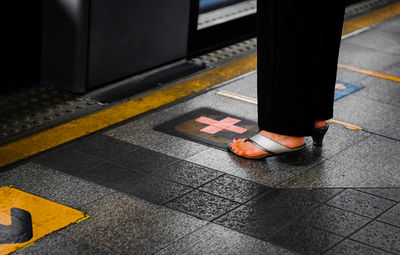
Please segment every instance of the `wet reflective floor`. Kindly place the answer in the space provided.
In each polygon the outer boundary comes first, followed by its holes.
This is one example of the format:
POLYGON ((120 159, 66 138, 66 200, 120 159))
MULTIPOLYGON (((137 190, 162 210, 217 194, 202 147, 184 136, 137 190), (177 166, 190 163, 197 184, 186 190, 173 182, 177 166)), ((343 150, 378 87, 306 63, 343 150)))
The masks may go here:
MULTIPOLYGON (((0 186, 12 185, 16 188, 87 213, 91 218, 54 232, 14 254, 400 254, 400 126, 400 82, 339 68, 337 80, 363 86, 363 88, 336 101, 334 119, 362 127, 364 130, 351 130, 339 124, 332 124, 322 147, 313 147, 310 138, 306 142, 306 150, 300 154, 277 157, 254 161, 238 158, 220 147, 207 144, 207 139, 223 143, 223 138, 241 130, 232 126, 251 130, 250 126, 241 126, 240 120, 256 121, 256 104, 223 96, 216 92, 226 91, 248 98, 256 98, 256 72, 250 73, 195 97, 156 110, 40 154, 17 165, 2 169, 0 175, 0 186), (203 123, 198 122, 199 115, 171 126, 187 135, 180 135, 159 131, 157 127, 203 108, 210 108, 226 115, 212 121, 213 116, 203 116, 203 123), (202 139, 188 138, 189 133, 202 139)), ((400 17, 396 17, 357 35, 343 39, 339 63, 400 77, 400 17)))

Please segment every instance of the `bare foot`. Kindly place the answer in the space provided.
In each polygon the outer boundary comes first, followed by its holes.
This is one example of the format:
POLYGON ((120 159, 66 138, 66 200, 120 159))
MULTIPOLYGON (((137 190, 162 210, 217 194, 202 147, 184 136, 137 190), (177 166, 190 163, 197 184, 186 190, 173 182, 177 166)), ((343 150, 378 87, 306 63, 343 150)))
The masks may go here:
MULTIPOLYGON (((262 157, 268 155, 268 152, 266 152, 245 139, 234 139, 231 145, 231 150, 235 153, 243 157, 256 158, 262 157)), ((273 133, 261 130, 260 134, 280 144, 290 148, 295 148, 304 145, 305 141, 304 137, 300 137, 286 136, 273 133)))
MULTIPOLYGON (((245 139, 234 139, 231 145, 231 150, 237 154, 244 157, 257 158, 262 157, 268 155, 268 152, 266 152, 245 139)), ((261 130, 260 134, 280 144, 290 148, 295 148, 304 145, 305 141, 304 137, 285 136, 261 130)), ((315 121, 315 128, 321 128, 326 126, 326 121, 315 121)))

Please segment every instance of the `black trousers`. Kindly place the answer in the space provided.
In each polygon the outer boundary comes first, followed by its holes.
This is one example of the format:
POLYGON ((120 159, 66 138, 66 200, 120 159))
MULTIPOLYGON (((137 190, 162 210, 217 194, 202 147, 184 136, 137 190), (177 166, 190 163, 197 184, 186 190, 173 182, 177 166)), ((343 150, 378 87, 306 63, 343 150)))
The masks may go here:
POLYGON ((326 120, 333 117, 334 90, 336 81, 337 66, 345 6, 345 0, 309 0, 305 1, 293 0, 258 0, 258 20, 257 24, 258 34, 258 123, 260 129, 279 134, 294 136, 307 136, 311 135, 316 120, 326 120))

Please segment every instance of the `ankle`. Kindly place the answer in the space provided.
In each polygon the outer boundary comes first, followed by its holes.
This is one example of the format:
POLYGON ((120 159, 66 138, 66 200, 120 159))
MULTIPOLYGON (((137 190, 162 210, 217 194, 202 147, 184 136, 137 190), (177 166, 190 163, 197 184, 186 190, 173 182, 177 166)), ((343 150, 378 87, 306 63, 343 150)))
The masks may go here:
POLYGON ((321 120, 323 121, 319 120, 321 121, 315 121, 315 125, 313 126, 317 129, 320 128, 325 127, 327 123, 326 120, 321 120))

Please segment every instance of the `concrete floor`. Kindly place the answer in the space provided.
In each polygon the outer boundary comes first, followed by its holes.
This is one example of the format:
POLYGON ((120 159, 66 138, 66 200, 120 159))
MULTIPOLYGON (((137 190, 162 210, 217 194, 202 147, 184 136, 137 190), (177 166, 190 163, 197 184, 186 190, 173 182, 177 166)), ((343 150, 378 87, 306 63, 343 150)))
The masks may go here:
MULTIPOLYGON (((338 80, 359 84, 365 87, 353 94, 336 101, 334 119, 362 126, 364 131, 353 131, 332 123, 322 148, 313 147, 308 138, 305 151, 295 156, 286 156, 257 161, 241 159, 225 151, 156 131, 153 128, 167 121, 200 108, 206 107, 251 120, 256 121, 256 105, 216 95, 216 91, 225 90, 251 97, 256 97, 256 72, 252 73, 195 97, 154 111, 41 154, 25 163, 0 173, 0 186, 12 184, 17 188, 56 202, 78 209, 92 216, 90 219, 55 232, 15 254, 324 254, 400 254, 400 125, 400 83, 349 71, 338 69, 338 80)), ((400 16, 355 36, 343 40, 339 62, 400 77, 400 16)))

